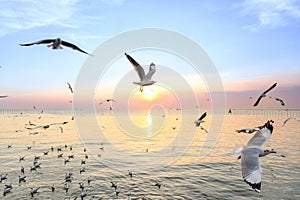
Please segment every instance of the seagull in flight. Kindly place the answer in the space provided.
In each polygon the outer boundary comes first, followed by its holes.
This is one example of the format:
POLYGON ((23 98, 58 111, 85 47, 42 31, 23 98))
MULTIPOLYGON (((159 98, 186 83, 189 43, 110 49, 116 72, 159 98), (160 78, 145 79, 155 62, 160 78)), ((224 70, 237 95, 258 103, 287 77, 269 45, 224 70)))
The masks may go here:
POLYGON ((67 82, 68 86, 68 87, 70 90, 73 95, 73 90, 69 82, 67 82))
POLYGON ((266 97, 266 94, 275 87, 276 87, 277 83, 274 83, 272 86, 261 94, 253 106, 254 106, 254 107, 258 105, 260 101, 263 97, 266 97))
POLYGON ((202 122, 205 122, 202 120, 206 117, 207 113, 206 112, 202 114, 198 120, 194 122, 197 127, 199 127, 202 122))
POLYGON ((5 98, 9 96, 6 95, 1 95, 0 98, 5 98))
POLYGON ((105 102, 115 102, 115 103, 117 102, 113 99, 106 99, 102 100, 99 104, 100 105, 105 102))
POLYGON ((285 126, 286 123, 292 119, 292 117, 287 118, 285 121, 284 121, 282 126, 285 126))
POLYGON ((125 55, 130 62, 133 66, 136 71, 137 72, 140 79, 140 82, 133 82, 134 84, 139 85, 140 85, 140 92, 144 91, 143 90, 143 86, 148 86, 153 84, 156 83, 155 81, 151 80, 151 79, 153 75, 156 71, 156 67, 154 63, 151 63, 149 67, 149 71, 145 76, 145 72, 144 70, 139 63, 134 60, 131 56, 126 53, 125 54, 125 55))
POLYGON ((273 130, 273 120, 270 120, 265 123, 265 125, 261 126, 261 128, 248 142, 245 147, 236 147, 234 151, 233 157, 237 157, 239 160, 241 157, 241 166, 242 174, 244 181, 250 185, 256 192, 260 192, 261 188, 261 176, 262 170, 259 163, 259 157, 262 157, 268 155, 272 153, 276 154, 277 152, 272 149, 273 150, 264 150, 260 147, 271 137, 273 130))
POLYGON ((63 125, 69 123, 65 121, 66 122, 61 122, 53 123, 45 125, 38 126, 34 127, 28 127, 25 129, 31 130, 40 128, 47 129, 51 126, 56 125, 63 125))
POLYGON ((58 49, 62 49, 62 46, 65 46, 81 52, 86 54, 92 56, 92 55, 84 51, 77 46, 73 44, 63 40, 59 38, 55 38, 57 39, 46 39, 31 43, 23 44, 19 44, 22 46, 27 46, 43 44, 50 44, 46 46, 56 50, 58 49))
POLYGON ((285 104, 283 100, 275 97, 275 100, 279 102, 281 102, 279 103, 283 106, 285 106, 285 104))
POLYGON ((246 128, 238 130, 236 130, 237 133, 241 133, 241 132, 250 134, 256 131, 259 131, 261 129, 257 127, 255 128, 246 128))

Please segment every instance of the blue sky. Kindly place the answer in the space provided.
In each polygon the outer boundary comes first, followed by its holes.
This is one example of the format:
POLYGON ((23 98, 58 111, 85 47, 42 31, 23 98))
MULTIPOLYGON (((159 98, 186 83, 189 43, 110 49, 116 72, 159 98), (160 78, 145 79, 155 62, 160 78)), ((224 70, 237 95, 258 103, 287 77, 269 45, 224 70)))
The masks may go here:
MULTIPOLYGON (((299 103, 300 73, 300 1, 292 0, 250 0, 228 1, 217 0, 187 1, 162 1, 156 0, 150 1, 128 0, 94 0, 88 1, 71 0, 61 1, 47 0, 43 1, 35 0, 0 0, 0 41, 2 48, 0 58, 0 95, 10 95, 6 100, 2 99, 2 108, 17 106, 24 100, 34 99, 41 100, 53 97, 54 94, 59 94, 57 98, 68 99, 72 98, 66 89, 66 82, 75 83, 78 72, 88 56, 66 48, 62 50, 54 51, 43 45, 28 47, 20 47, 20 43, 34 42, 41 39, 59 37, 65 40, 76 44, 87 52, 91 52, 103 42, 117 34, 135 29, 149 27, 163 28, 176 31, 189 37, 196 42, 204 49, 214 62, 220 74, 229 97, 231 92, 250 91, 262 91, 277 81, 280 87, 277 91, 291 91, 292 97, 285 93, 289 99, 291 107, 300 107, 299 103), (299 94, 295 99, 295 92, 299 94)), ((143 63, 142 56, 138 59, 143 63)))

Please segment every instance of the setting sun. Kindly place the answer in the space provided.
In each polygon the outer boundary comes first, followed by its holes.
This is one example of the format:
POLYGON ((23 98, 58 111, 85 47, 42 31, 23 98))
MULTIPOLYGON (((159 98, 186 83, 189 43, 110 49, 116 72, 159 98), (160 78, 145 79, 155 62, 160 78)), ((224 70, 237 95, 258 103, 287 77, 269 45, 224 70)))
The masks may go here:
POLYGON ((155 93, 153 89, 154 88, 148 87, 144 87, 143 96, 145 99, 150 100, 154 99, 155 97, 155 93))

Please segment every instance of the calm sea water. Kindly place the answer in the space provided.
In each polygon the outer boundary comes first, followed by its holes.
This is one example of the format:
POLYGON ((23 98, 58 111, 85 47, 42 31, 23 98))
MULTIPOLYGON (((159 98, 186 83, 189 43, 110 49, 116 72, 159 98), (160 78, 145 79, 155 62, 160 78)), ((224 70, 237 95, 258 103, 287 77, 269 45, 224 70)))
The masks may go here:
POLYGON ((12 183, 14 188, 5 196, 1 195, 0 199, 69 199, 80 198, 81 190, 78 183, 84 182, 87 195, 84 199, 89 199, 93 196, 97 199, 127 199, 128 195, 133 199, 141 199, 144 195, 149 199, 300 199, 300 120, 300 115, 298 111, 287 114, 281 114, 275 111, 255 113, 250 111, 236 112, 231 115, 224 116, 224 123, 220 124, 213 121, 214 116, 208 115, 203 127, 207 129, 208 133, 194 126, 193 122, 200 113, 196 112, 184 116, 178 111, 166 113, 131 113, 129 117, 123 113, 102 112, 93 116, 97 122, 98 130, 93 130, 93 122, 87 117, 83 116, 81 120, 71 120, 72 114, 61 112, 40 114, 35 112, 29 112, 23 111, 22 114, 7 112, 1 114, 0 147, 0 174, 8 174, 6 179, 0 185, 3 190, 5 184, 12 183), (286 159, 270 155, 259 160, 263 171, 261 193, 254 192, 241 178, 240 162, 230 156, 234 147, 238 145, 244 146, 253 135, 235 133, 235 129, 256 127, 265 123, 269 118, 275 121, 273 134, 263 148, 268 149, 272 148, 286 155, 286 159), (69 124, 52 126, 47 129, 26 130, 26 124, 30 121, 38 126, 56 122, 69 121, 69 124), (73 179, 68 192, 64 191, 65 175, 69 171, 73 173, 73 179), (40 156, 41 167, 34 171, 29 171, 33 164, 34 156, 40 156), (18 177, 21 173, 21 166, 25 167, 26 182, 18 183, 18 177), (111 181, 116 181, 121 193, 116 197, 115 189, 111 187, 111 181), (38 194, 30 197, 30 187, 40 187, 38 194), (75 155, 68 163, 64 164, 64 160, 69 155, 75 155), (283 127, 283 121, 290 116, 294 117, 283 127), (157 179, 162 184, 161 189, 155 186, 157 179), (222 132, 215 132, 214 127, 222 127, 222 132), (25 161, 19 162, 19 156, 25 156, 25 161), (81 167, 85 167, 85 172, 79 173, 81 167), (128 170, 132 171, 133 177, 129 177, 128 170), (53 184, 56 188, 54 192, 50 191, 53 184), (63 158, 58 158, 58 153, 63 153, 63 158), (87 182, 89 176, 92 180, 89 186, 87 182), (43 155, 43 151, 49 151, 49 155, 43 155), (56 151, 59 147, 63 148, 61 152, 56 151), (86 164, 81 164, 82 160, 86 160, 86 164), (38 135, 29 134, 37 131, 38 135), (60 133, 60 126, 64 129, 60 133), (31 149, 26 148, 31 145, 31 149))

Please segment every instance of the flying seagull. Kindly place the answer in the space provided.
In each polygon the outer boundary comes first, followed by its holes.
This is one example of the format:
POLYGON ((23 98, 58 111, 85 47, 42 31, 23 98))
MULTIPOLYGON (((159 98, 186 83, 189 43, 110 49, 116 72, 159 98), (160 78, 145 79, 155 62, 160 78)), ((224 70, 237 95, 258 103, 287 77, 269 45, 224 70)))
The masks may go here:
POLYGON ((283 100, 278 98, 275 98, 276 101, 281 102, 279 103, 283 106, 285 106, 285 104, 283 100))
POLYGON ((250 134, 256 131, 261 130, 257 127, 255 128, 246 128, 238 130, 236 130, 237 133, 241 133, 241 132, 250 134))
POLYGON ((28 127, 25 129, 31 130, 40 128, 47 129, 51 126, 56 125, 63 125, 69 123, 65 121, 66 122, 61 122, 53 123, 45 125, 38 126, 34 127, 28 127))
POLYGON ((250 185, 256 192, 260 192, 261 188, 261 175, 262 171, 259 162, 259 157, 262 157, 268 155, 272 153, 278 153, 272 149, 273 150, 262 150, 261 147, 270 137, 273 131, 273 120, 270 120, 265 123, 265 125, 261 126, 261 128, 248 142, 245 147, 236 147, 234 151, 233 157, 237 157, 239 160, 241 157, 241 166, 242 174, 244 181, 250 185))
POLYGON ((144 91, 143 90, 143 86, 147 86, 151 85, 155 83, 156 82, 151 80, 151 79, 153 75, 156 71, 156 68, 154 63, 151 63, 149 67, 149 71, 145 76, 145 72, 144 70, 139 63, 134 60, 131 56, 126 53, 125 54, 127 58, 133 66, 136 71, 137 72, 140 79, 140 82, 133 82, 134 84, 139 85, 140 85, 140 92, 144 91))
POLYGON ((282 126, 286 126, 285 125, 288 121, 292 119, 292 117, 287 118, 285 121, 284 121, 282 126))
POLYGON ((67 82, 68 86, 69 90, 70 88, 71 93, 73 93, 73 90, 69 82, 67 82))
POLYGON ((206 112, 202 114, 198 120, 194 122, 197 127, 199 127, 202 122, 205 122, 202 120, 206 117, 207 113, 206 112))
POLYGON ((102 100, 99 104, 100 105, 105 102, 115 102, 115 103, 117 102, 113 99, 106 99, 102 100))
POLYGON ((22 46, 28 46, 42 44, 50 44, 46 46, 49 47, 51 47, 53 49, 62 49, 62 45, 74 49, 72 50, 77 50, 88 55, 92 55, 84 51, 77 46, 71 43, 65 41, 59 38, 55 38, 57 39, 46 39, 31 43, 23 44, 19 44, 22 46))
POLYGON ((9 96, 6 95, 1 95, 0 98, 5 98, 9 96))
POLYGON ((254 107, 258 105, 260 101, 263 97, 266 97, 266 94, 271 90, 278 84, 276 83, 275 82, 272 86, 261 94, 253 106, 254 106, 254 107))

